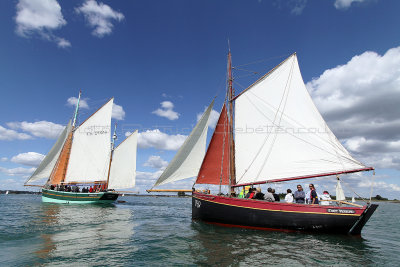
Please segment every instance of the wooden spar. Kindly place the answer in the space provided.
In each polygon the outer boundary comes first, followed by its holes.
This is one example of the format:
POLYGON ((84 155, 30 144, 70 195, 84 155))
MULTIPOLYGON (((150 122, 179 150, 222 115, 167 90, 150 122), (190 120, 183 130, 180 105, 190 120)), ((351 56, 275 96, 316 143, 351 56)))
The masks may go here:
POLYGON ((145 191, 149 192, 147 193, 154 192, 192 192, 192 190, 184 189, 150 189, 145 191))
POLYGON ((250 183, 236 184, 232 186, 234 187, 238 187, 242 186, 253 185, 269 183, 279 182, 297 180, 304 179, 321 177, 326 176, 337 175, 342 174, 359 172, 364 171, 372 171, 375 169, 372 167, 366 167, 366 168, 350 170, 349 171, 345 171, 326 173, 319 174, 304 176, 292 177, 288 178, 276 179, 272 180, 264 181, 250 183))
POLYGON ((43 185, 32 185, 24 184, 24 186, 35 187, 43 187, 43 185))
POLYGON ((231 193, 233 191, 233 187, 232 186, 236 184, 235 162, 234 148, 233 129, 233 98, 234 94, 232 72, 232 70, 231 53, 229 48, 228 57, 228 91, 229 113, 229 164, 230 168, 229 175, 229 185, 231 193))
POLYGON ((117 139, 116 132, 117 123, 115 123, 114 133, 112 138, 111 149, 109 165, 107 178, 106 189, 108 189, 110 173, 112 160, 113 156, 115 141, 117 139))

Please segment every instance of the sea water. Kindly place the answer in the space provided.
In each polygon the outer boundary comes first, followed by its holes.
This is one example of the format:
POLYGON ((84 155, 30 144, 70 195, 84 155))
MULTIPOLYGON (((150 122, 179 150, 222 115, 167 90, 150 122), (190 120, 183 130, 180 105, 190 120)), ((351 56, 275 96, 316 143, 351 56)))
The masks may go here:
POLYGON ((163 197, 119 197, 126 203, 104 206, 86 204, 82 205, 42 203, 40 195, 0 195, 0 266, 197 266, 258 266, 263 265, 296 266, 300 265, 327 266, 400 266, 400 204, 382 202, 363 230, 361 237, 321 234, 273 232, 235 228, 228 228, 191 220, 191 198, 163 197))

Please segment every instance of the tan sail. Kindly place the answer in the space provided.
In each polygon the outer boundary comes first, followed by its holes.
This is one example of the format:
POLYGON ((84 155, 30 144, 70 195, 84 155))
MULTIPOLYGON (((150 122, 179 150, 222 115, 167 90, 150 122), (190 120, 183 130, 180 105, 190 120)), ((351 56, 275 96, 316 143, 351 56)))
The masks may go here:
POLYGON ((72 141, 73 132, 71 131, 65 143, 60 155, 57 163, 54 168, 50 177, 49 184, 59 184, 64 181, 71 151, 72 141))

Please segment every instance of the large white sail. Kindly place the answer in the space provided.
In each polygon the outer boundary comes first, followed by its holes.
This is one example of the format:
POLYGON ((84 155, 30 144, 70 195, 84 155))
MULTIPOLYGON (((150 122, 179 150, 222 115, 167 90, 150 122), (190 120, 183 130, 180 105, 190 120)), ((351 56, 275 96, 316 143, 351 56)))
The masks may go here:
POLYGON ((25 183, 25 184, 39 180, 49 177, 57 161, 61 151, 68 136, 71 131, 72 127, 71 125, 71 121, 70 121, 67 126, 66 126, 49 152, 45 157, 32 175, 25 183))
POLYGON ((108 188, 113 189, 118 189, 131 188, 135 186, 136 168, 137 142, 137 130, 123 141, 120 145, 115 148, 111 165, 109 181, 108 188))
POLYGON ((170 163, 158 179, 153 187, 195 176, 198 174, 201 164, 205 155, 206 145, 206 141, 208 125, 208 120, 215 100, 213 100, 186 140, 170 163))
POLYGON ((235 104, 235 150, 236 180, 237 184, 276 180, 282 180, 289 178, 360 169, 366 167, 351 157, 347 150, 343 147, 331 131, 315 106, 304 84, 300 71, 295 53, 269 74, 262 78, 237 97, 235 104))
POLYGON ((113 99, 111 99, 83 123, 74 131, 71 152, 68 165, 65 182, 84 182, 105 181, 107 177, 110 155, 111 151, 110 142, 111 114, 112 114, 113 99))

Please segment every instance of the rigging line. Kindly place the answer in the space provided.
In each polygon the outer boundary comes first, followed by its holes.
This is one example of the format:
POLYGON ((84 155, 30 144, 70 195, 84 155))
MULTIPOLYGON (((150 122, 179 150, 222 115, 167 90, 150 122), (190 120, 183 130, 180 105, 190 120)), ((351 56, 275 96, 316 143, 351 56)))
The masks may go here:
POLYGON ((239 68, 233 68, 231 69, 238 70, 248 72, 250 72, 254 74, 258 74, 258 72, 252 70, 248 70, 239 68))
MULTIPOLYGON (((241 180, 242 180, 244 176, 251 167, 260 153, 270 136, 270 133, 268 133, 264 140, 263 144, 260 147, 258 151, 253 159, 245 170, 245 171, 239 179, 239 180, 237 183, 241 180)), ((287 83, 286 83, 284 92, 282 97, 276 113, 275 113, 273 121, 272 120, 273 125, 277 124, 275 122, 279 112, 282 102, 286 95, 287 87, 287 83)), ((261 114, 263 114, 253 102, 245 95, 246 97, 261 114)), ((289 75, 290 76, 292 72, 292 67, 289 75)), ((259 176, 260 172, 259 172, 257 176, 259 176)), ((273 140, 273 144, 274 142, 276 140, 273 140)), ((292 61, 292 65, 293 67, 293 63, 292 61)))
POLYGON ((222 178, 223 174, 224 159, 225 145, 225 139, 227 131, 226 132, 227 120, 227 116, 225 116, 224 125, 223 141, 222 152, 221 168, 220 175, 219 194, 220 193, 221 193, 222 178))
POLYGON ((268 61, 275 59, 281 58, 285 58, 291 55, 292 54, 286 54, 284 55, 278 56, 262 59, 248 63, 243 64, 233 67, 235 68, 249 65, 263 62, 268 61))
POLYGON ((342 180, 342 178, 339 179, 355 194, 360 198, 363 199, 361 200, 368 204, 368 201, 364 198, 361 196, 351 188, 349 184, 342 180))

